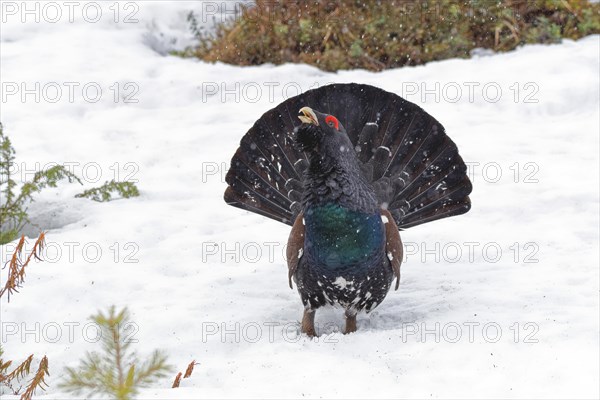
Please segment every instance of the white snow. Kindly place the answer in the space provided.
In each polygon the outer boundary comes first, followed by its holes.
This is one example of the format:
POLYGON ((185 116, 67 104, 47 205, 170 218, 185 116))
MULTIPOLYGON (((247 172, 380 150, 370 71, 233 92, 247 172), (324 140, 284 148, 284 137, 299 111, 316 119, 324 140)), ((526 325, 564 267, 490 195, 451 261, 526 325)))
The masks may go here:
MULTIPOLYGON (((72 163, 74 172, 85 177, 85 189, 97 186, 119 174, 120 179, 137 179, 141 197, 102 204, 72 197, 84 188, 66 183, 45 192, 29 207, 33 222, 48 229, 46 262, 30 265, 21 293, 1 301, 2 345, 8 360, 47 355, 50 363, 49 389, 38 398, 67 399, 57 388, 64 366, 75 366, 84 353, 99 348, 84 336, 88 316, 111 305, 128 306, 138 327, 137 352, 144 357, 157 347, 165 351, 177 371, 140 395, 143 399, 236 397, 419 398, 599 398, 599 251, 599 36, 553 45, 528 45, 513 52, 446 61, 376 73, 358 70, 327 73, 306 65, 238 67, 164 55, 191 42, 185 18, 189 9, 200 9, 200 2, 138 2, 137 23, 114 22, 109 10, 100 21, 23 22, 11 15, 1 25, 1 120, 16 149, 18 165, 29 171, 52 162, 72 163), (345 324, 341 310, 317 312, 319 338, 312 340, 296 333, 303 306, 296 291, 289 290, 284 253, 290 227, 226 205, 223 200, 224 174, 242 136, 262 114, 296 92, 335 81, 367 83, 397 93, 422 107, 442 123, 473 171, 473 209, 466 215, 402 231, 405 248, 402 285, 369 315, 358 315, 358 332, 346 336, 330 329, 345 324), (200 363, 178 389, 170 389, 174 376, 193 360, 200 363), (35 91, 36 83, 46 90, 38 103, 32 93, 21 100, 21 84, 35 91), (59 87, 63 96, 55 102, 47 101, 59 87), (103 93, 96 103, 89 101, 99 86, 103 93), (71 102, 69 86, 77 82, 71 102)), ((2 246, 3 262, 15 244, 2 246)))

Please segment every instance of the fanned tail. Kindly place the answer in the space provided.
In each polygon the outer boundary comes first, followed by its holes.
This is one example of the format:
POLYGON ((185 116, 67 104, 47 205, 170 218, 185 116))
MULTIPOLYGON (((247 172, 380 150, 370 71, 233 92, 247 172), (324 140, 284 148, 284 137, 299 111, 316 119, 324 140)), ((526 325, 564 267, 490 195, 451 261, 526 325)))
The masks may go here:
POLYGON ((419 107, 396 95, 368 85, 350 84, 332 84, 289 99, 263 115, 246 134, 233 158, 226 179, 229 186, 225 193, 225 200, 229 204, 291 225, 301 208, 303 174, 308 165, 305 155, 294 146, 292 136, 294 127, 298 125, 298 110, 305 106, 336 116, 345 127, 363 165, 363 171, 374 187, 382 206, 391 212, 399 228, 405 228, 467 212, 470 208, 469 194, 473 188, 466 174, 466 167, 454 143, 446 134, 442 125, 419 107))

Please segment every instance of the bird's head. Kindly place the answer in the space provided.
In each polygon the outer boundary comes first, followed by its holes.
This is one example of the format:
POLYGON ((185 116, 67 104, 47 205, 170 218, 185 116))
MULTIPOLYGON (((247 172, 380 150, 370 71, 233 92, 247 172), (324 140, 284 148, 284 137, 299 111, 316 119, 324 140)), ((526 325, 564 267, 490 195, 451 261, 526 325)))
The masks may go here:
POLYGON ((302 151, 323 156, 332 156, 336 157, 344 153, 354 152, 353 146, 341 122, 334 115, 325 114, 307 107, 304 107, 299 110, 300 115, 297 117, 302 121, 302 125, 296 129, 296 143, 302 151))

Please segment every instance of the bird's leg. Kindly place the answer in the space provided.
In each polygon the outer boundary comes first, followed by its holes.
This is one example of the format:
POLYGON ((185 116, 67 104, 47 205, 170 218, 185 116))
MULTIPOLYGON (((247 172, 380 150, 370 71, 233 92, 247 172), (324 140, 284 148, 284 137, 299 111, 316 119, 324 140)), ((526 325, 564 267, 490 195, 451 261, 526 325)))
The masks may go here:
POLYGON ((301 328, 301 332, 306 334, 311 337, 317 336, 314 325, 315 310, 306 308, 304 311, 301 328))
POLYGON ((354 332, 357 330, 356 319, 356 315, 357 315, 356 311, 348 310, 345 311, 346 325, 344 333, 345 334, 346 334, 354 332))

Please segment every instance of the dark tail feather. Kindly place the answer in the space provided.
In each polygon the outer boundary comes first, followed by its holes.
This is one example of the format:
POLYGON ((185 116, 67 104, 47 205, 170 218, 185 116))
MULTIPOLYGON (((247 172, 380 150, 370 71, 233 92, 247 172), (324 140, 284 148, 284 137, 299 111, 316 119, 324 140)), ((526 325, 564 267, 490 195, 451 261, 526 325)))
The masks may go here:
POLYGON ((466 167, 454 143, 446 134, 442 125, 419 107, 393 94, 371 86, 354 84, 332 84, 303 94, 287 100, 261 117, 242 139, 240 147, 234 156, 226 179, 229 186, 225 194, 227 203, 291 225, 300 210, 303 172, 308 165, 305 156, 292 144, 292 133, 295 126, 300 124, 296 117, 300 108, 306 106, 334 115, 342 122, 356 149, 365 174, 372 181, 380 201, 391 212, 400 228, 405 228, 467 212, 470 208, 469 194, 473 188, 466 174, 466 167))
MULTIPOLYGON (((291 135, 294 127, 294 122, 291 117, 287 118, 282 113, 272 110, 262 116, 246 134, 242 139, 239 147, 232 159, 229 171, 226 176, 226 181, 229 185, 225 193, 225 201, 229 204, 276 220, 291 225, 300 209, 301 193, 303 168, 307 165, 304 155, 297 151, 293 144, 291 135)), ((292 115, 297 115, 297 111, 292 115)))

